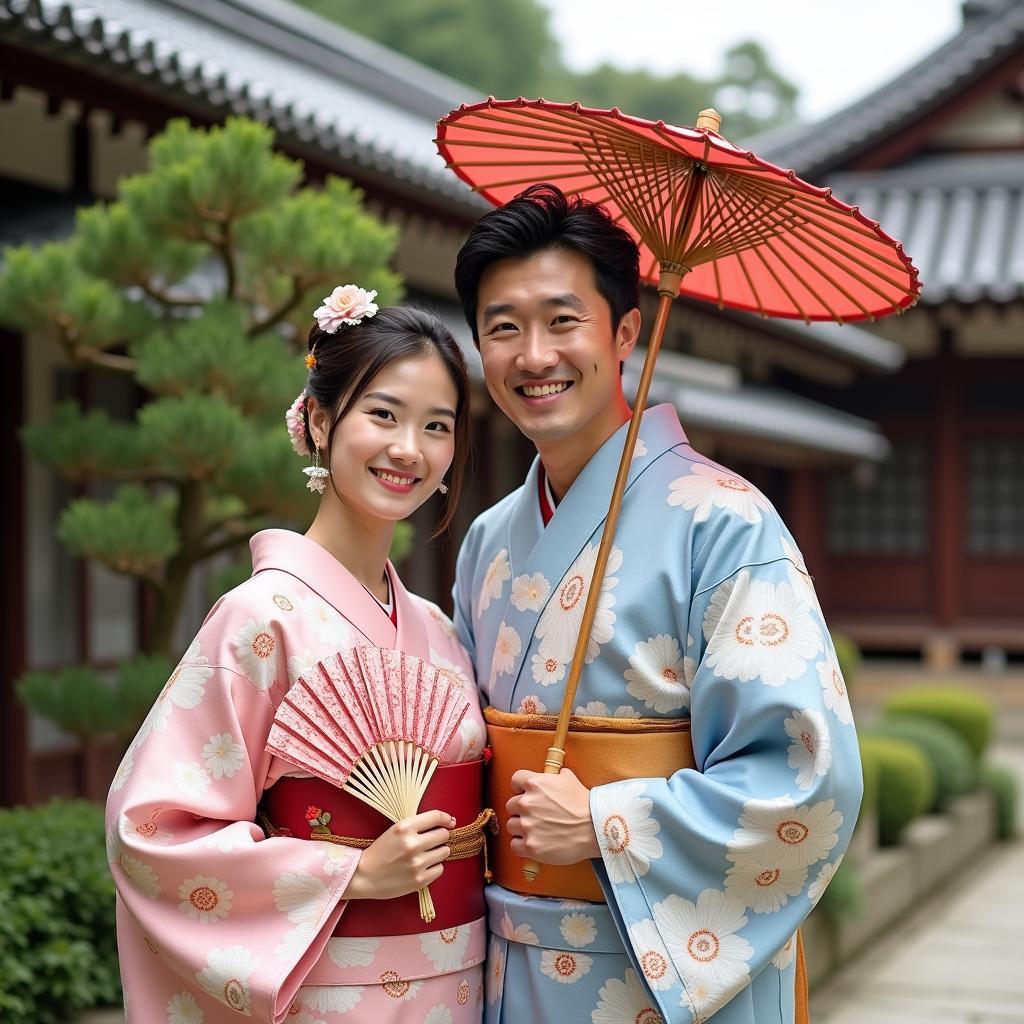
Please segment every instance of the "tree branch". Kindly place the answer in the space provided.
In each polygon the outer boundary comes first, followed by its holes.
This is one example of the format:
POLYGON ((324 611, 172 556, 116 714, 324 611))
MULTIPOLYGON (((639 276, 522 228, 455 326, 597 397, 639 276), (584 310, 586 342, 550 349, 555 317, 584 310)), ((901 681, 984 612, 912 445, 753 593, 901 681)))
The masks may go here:
POLYGON ((225 220, 219 240, 213 244, 220 254, 225 267, 226 277, 226 297, 233 300, 236 298, 237 284, 237 268, 233 249, 232 224, 231 220, 225 220))
POLYGON ((199 550, 197 561, 205 560, 224 551, 230 550, 235 547, 248 541, 250 535, 248 531, 242 533, 230 535, 199 550))
POLYGON ((292 291, 285 301, 263 319, 251 325, 247 332, 247 336, 252 338, 281 322, 295 307, 303 294, 314 282, 307 282, 297 277, 292 279, 292 291))
POLYGON ((130 357, 109 353, 91 346, 77 345, 72 343, 68 345, 69 356, 76 362, 85 363, 126 374, 134 374, 137 367, 136 360, 130 357))
POLYGON ((206 300, 196 297, 188 297, 176 298, 157 288, 144 279, 136 279, 133 283, 142 290, 145 295, 167 307, 176 308, 198 308, 206 305, 206 300))

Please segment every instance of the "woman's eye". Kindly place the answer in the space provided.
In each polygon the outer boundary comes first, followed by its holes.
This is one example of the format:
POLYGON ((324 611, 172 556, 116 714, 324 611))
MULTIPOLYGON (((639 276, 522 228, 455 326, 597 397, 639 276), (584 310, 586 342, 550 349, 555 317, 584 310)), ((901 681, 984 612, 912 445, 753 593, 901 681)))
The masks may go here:
POLYGON ((375 409, 370 412, 370 416, 386 420, 393 420, 394 416, 390 409, 375 409))
POLYGON ((427 425, 427 430, 435 432, 450 432, 450 428, 448 424, 442 421, 435 421, 427 425))

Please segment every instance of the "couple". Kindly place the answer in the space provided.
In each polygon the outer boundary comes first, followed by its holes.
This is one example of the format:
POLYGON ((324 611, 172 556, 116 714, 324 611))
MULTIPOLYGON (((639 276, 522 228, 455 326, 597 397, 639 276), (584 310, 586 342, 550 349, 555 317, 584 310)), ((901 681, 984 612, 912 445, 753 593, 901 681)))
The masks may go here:
POLYGON ((451 335, 434 316, 404 307, 377 310, 359 289, 337 290, 315 314, 304 397, 288 414, 293 443, 315 455, 309 483, 327 485, 307 535, 269 529, 252 538, 254 576, 215 605, 125 756, 108 801, 108 851, 117 885, 119 944, 129 1024, 215 1024, 243 1017, 294 1024, 533 1022, 781 1022, 805 1020, 798 928, 830 881, 855 825, 862 784, 852 715, 834 652, 797 546, 763 495, 691 449, 672 407, 645 412, 575 710, 576 769, 545 777, 529 736, 559 708, 629 414, 620 372, 639 335, 637 246, 600 208, 538 185, 479 220, 458 256, 456 283, 494 401, 539 450, 524 485, 476 519, 459 553, 453 625, 435 606, 407 592, 386 558, 394 527, 438 489, 448 496, 442 530, 456 510, 469 441, 467 368, 451 335), (367 821, 364 805, 267 752, 267 739, 283 695, 322 658, 365 642, 423 657, 480 689, 443 759, 441 794, 428 809, 397 824, 367 821), (504 825, 490 845, 494 882, 484 887, 482 761, 494 749, 485 791, 504 825), (430 884, 439 917, 426 926, 416 913, 416 890, 430 884), (536 882, 525 882, 520 857, 541 862, 536 882))

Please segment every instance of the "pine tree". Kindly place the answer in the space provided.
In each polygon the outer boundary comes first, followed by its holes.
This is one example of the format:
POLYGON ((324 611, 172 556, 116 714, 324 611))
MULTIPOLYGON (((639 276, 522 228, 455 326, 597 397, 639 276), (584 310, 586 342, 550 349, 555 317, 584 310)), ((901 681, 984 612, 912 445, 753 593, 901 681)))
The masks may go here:
POLYGON ((303 385, 305 340, 313 309, 336 284, 352 282, 379 291, 378 302, 396 301, 401 282, 388 266, 398 234, 363 209, 361 193, 345 180, 328 178, 322 189, 300 188, 303 165, 274 151, 272 131, 247 119, 234 119, 205 130, 175 120, 149 144, 149 171, 122 181, 117 200, 80 209, 72 238, 39 246, 8 249, 0 273, 0 321, 61 349, 69 367, 131 376, 143 397, 133 422, 114 419, 105 411, 67 402, 57 407, 52 422, 24 427, 20 438, 28 453, 85 493, 62 510, 57 535, 71 553, 143 582, 152 610, 141 657, 123 666, 113 687, 89 668, 28 675, 18 689, 27 703, 81 737, 107 730, 130 736, 167 672, 188 581, 196 567, 228 550, 240 549, 254 531, 269 523, 307 524, 315 511, 284 428, 284 412, 303 385), (103 500, 89 493, 113 485, 112 496, 103 500))

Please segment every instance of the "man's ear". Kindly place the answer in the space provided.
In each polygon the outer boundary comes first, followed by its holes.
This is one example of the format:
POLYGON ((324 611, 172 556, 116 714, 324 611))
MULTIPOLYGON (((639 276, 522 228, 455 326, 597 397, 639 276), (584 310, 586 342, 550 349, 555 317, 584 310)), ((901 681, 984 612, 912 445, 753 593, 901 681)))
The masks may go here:
POLYGON ((639 309, 635 307, 622 316, 617 327, 615 341, 617 355, 620 362, 624 362, 636 346, 641 328, 641 314, 639 309))

